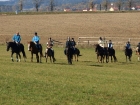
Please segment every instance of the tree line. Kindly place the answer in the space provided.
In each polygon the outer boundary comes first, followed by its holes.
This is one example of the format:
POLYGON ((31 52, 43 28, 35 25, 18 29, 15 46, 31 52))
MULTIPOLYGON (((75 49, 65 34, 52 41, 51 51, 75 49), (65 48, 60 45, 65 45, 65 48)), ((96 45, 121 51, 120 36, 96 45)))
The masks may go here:
POLYGON ((34 8, 34 10, 38 12, 39 11, 63 11, 64 8, 70 8, 74 10, 75 8, 75 10, 87 8, 91 9, 98 8, 99 11, 103 10, 108 11, 108 10, 112 5, 118 8, 119 11, 124 10, 131 10, 133 6, 134 7, 137 7, 135 6, 140 5, 140 0, 100 0, 100 3, 99 0, 85 0, 76 4, 73 4, 69 3, 60 5, 57 1, 58 0, 18 0, 14 3, 16 4, 10 5, 0 5, 0 12, 5 12, 18 10, 19 11, 23 11, 23 8, 34 8))

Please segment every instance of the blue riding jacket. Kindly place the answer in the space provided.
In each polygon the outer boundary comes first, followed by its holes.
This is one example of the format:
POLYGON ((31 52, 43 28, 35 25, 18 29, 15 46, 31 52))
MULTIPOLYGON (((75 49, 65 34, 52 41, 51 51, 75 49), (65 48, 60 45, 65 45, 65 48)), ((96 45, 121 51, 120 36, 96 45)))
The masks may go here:
POLYGON ((127 43, 126 46, 127 49, 130 49, 131 48, 131 44, 127 43))
POLYGON ((12 38, 13 41, 20 43, 21 39, 20 35, 14 35, 12 38))
POLYGON ((32 41, 37 43, 38 44, 39 44, 40 38, 39 36, 34 36, 32 39, 32 41))

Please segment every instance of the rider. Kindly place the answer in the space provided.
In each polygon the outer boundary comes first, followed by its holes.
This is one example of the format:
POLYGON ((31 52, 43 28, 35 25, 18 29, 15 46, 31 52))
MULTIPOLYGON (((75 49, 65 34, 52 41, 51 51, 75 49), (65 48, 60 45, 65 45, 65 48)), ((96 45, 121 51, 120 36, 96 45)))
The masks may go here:
POLYGON ((51 40, 51 36, 48 40, 47 44, 46 42, 47 46, 45 54, 45 58, 46 56, 46 54, 49 48, 50 48, 53 54, 52 56, 55 61, 54 55, 54 51, 52 47, 53 47, 53 43, 54 45, 52 38, 51 40))
POLYGON ((73 48, 73 45, 70 39, 70 37, 67 38, 65 49, 64 52, 65 56, 66 54, 66 50, 69 48, 73 48))
POLYGON ((76 43, 73 37, 71 40, 72 46, 74 50, 75 51, 76 46, 75 48, 76 45, 76 43))
POLYGON ((125 48, 126 46, 126 50, 131 49, 131 45, 129 41, 127 42, 125 48))
POLYGON ((109 39, 108 48, 109 53, 112 48, 113 50, 113 45, 111 39, 110 41, 109 39))
POLYGON ((12 38, 12 39, 17 45, 18 47, 20 44, 21 38, 19 34, 19 32, 17 32, 12 38))
POLYGON ((40 39, 40 38, 37 34, 37 33, 36 31, 32 39, 32 40, 35 44, 38 49, 39 51, 40 49, 39 43, 40 39))
POLYGON ((100 37, 98 43, 104 50, 104 42, 102 38, 103 37, 100 37))

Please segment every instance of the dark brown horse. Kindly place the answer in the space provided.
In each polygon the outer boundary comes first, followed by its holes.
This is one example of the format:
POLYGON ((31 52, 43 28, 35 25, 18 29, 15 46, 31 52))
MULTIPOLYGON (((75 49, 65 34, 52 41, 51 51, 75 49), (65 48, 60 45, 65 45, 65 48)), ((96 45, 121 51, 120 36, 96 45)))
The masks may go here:
POLYGON ((29 41, 28 44, 28 50, 31 51, 31 62, 33 62, 33 54, 37 55, 36 56, 37 62, 38 64, 40 62, 41 64, 41 57, 43 57, 42 49, 42 45, 40 43, 39 46, 40 47, 38 51, 38 49, 34 42, 33 41, 29 41), (40 53, 40 57, 39 54, 38 53, 40 53))
POLYGON ((109 54, 107 50, 107 49, 102 48, 99 44, 95 44, 94 47, 95 45, 95 51, 97 55, 98 62, 104 63, 104 59, 106 59, 106 63, 108 63, 109 59, 108 61, 109 57, 109 54))
POLYGON ((72 64, 73 52, 73 48, 69 47, 64 50, 65 52, 66 57, 67 55, 68 64, 72 64))
POLYGON ((24 46, 21 42, 18 46, 15 42, 6 42, 7 46, 7 50, 8 52, 11 47, 11 59, 14 63, 13 54, 16 53, 17 62, 20 62, 21 58, 20 52, 22 52, 24 59, 25 62, 26 60, 26 55, 24 50, 24 46), (19 57, 19 58, 18 59, 18 57, 19 57))
POLYGON ((136 47, 136 55, 139 57, 137 58, 139 62, 140 60, 140 47, 136 47))
POLYGON ((132 53, 132 49, 125 49, 126 63, 128 58, 130 62, 131 61, 132 53))
MULTIPOLYGON (((117 58, 115 54, 115 50, 112 48, 107 48, 110 59, 111 57, 111 62, 114 62, 112 61, 117 62, 117 58)), ((109 62, 109 57, 108 60, 109 62)))
POLYGON ((55 62, 56 60, 54 56, 54 50, 53 52, 51 48, 48 48, 47 51, 46 53, 45 51, 46 63, 49 56, 50 60, 50 62, 55 62))
POLYGON ((78 57, 82 55, 80 55, 80 50, 77 48, 75 48, 74 51, 73 56, 75 59, 75 61, 78 61, 78 57))

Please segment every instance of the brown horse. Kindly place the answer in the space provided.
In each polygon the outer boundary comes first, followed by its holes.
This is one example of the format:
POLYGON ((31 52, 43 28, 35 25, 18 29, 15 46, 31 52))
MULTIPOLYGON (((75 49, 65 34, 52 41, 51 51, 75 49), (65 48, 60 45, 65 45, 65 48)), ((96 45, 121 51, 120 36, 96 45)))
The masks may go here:
POLYGON ((132 49, 125 49, 126 63, 128 58, 129 61, 131 61, 132 54, 132 52, 133 54, 132 49))
POLYGON ((78 61, 78 57, 83 55, 80 55, 80 50, 77 48, 75 48, 73 55, 73 56, 75 59, 75 61, 78 61))
POLYGON ((93 45, 95 46, 95 51, 97 55, 98 62, 104 63, 104 59, 106 59, 106 63, 108 63, 109 59, 109 54, 106 48, 103 48, 98 44, 93 45))
POLYGON ((45 51, 46 63, 49 56, 50 58, 50 62, 52 63, 53 61, 53 64, 56 60, 54 56, 54 49, 53 52, 51 48, 48 48, 47 51, 46 53, 45 51))
POLYGON ((39 51, 35 44, 33 41, 30 41, 28 42, 28 50, 31 51, 31 62, 33 62, 33 54, 36 54, 37 63, 39 63, 40 62, 41 63, 41 57, 43 57, 43 53, 42 53, 42 45, 41 44, 39 44, 40 48, 39 48, 39 51), (40 57, 39 56, 38 53, 40 53, 40 57), (40 58, 40 59, 39 59, 40 58))
POLYGON ((138 47, 136 47, 136 55, 139 57, 137 58, 139 62, 140 60, 140 48, 138 47))

